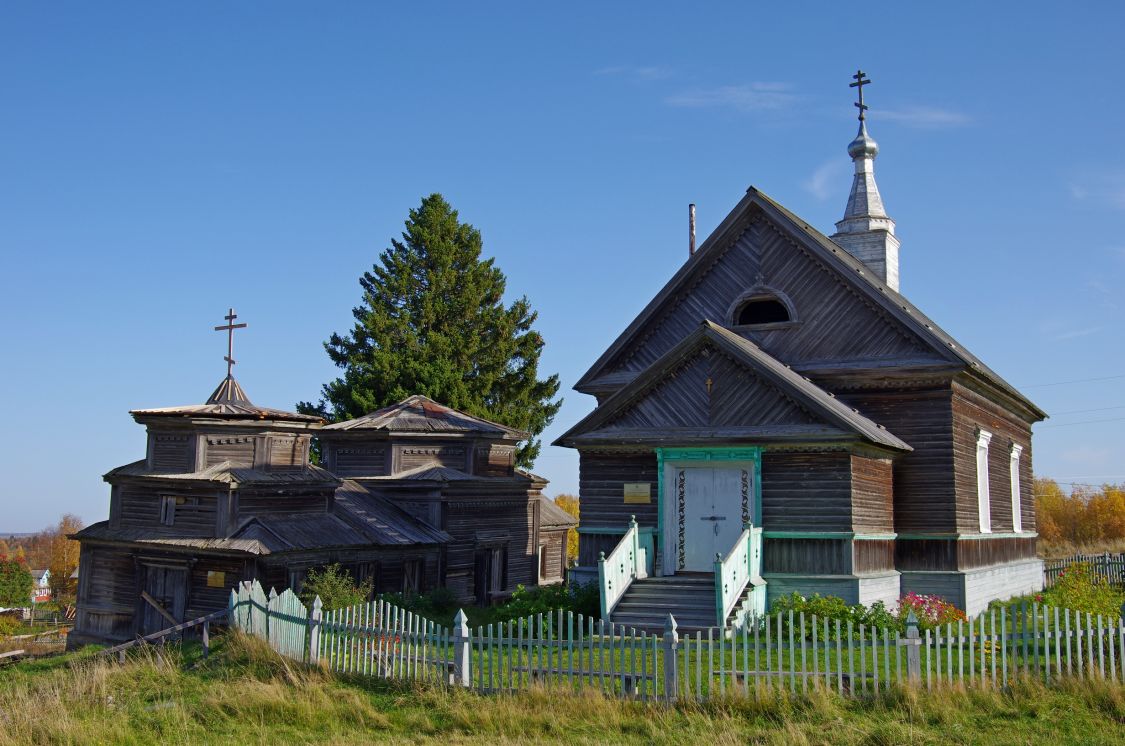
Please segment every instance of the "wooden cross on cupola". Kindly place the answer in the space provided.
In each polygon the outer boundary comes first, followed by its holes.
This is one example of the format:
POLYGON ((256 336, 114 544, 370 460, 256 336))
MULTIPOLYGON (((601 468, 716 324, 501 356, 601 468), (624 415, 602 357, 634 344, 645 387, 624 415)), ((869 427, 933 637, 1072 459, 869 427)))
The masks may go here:
POLYGON ((245 323, 233 323, 237 317, 233 308, 230 308, 227 316, 224 317, 228 323, 224 325, 213 327, 217 331, 227 331, 228 335, 228 352, 224 359, 227 363, 228 367, 227 372, 227 377, 231 379, 233 366, 236 362, 233 358, 233 338, 235 329, 245 328, 249 325, 245 323))
POLYGON ((858 89, 858 102, 854 104, 859 110, 859 119, 861 122, 865 120, 865 112, 869 107, 864 104, 863 91, 863 86, 871 83, 871 79, 865 78, 865 74, 862 70, 858 70, 856 74, 851 77, 856 81, 849 84, 849 87, 853 87, 858 89))

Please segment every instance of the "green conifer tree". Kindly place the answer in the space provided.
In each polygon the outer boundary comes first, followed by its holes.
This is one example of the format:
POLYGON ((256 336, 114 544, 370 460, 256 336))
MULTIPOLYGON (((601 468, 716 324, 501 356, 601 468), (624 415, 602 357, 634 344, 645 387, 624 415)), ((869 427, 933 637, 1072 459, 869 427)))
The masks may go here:
POLYGON ((320 403, 300 402, 297 410, 337 421, 358 417, 414 394, 422 394, 446 405, 533 434, 517 451, 517 464, 529 468, 541 448, 536 436, 550 423, 560 407, 558 375, 538 378, 538 363, 544 340, 531 328, 537 316, 524 296, 505 306, 503 298, 507 279, 490 258, 481 259, 482 241, 480 231, 465 222, 440 194, 431 194, 410 212, 401 241, 393 239, 372 269, 361 277, 362 303, 352 310, 356 323, 347 335, 333 334, 324 346, 333 362, 345 372, 322 387, 320 403))

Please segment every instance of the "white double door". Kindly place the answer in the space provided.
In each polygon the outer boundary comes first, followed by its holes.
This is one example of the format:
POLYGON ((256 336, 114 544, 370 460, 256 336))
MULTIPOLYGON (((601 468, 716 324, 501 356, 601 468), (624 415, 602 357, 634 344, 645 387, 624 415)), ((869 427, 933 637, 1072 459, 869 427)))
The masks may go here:
POLYGON ((682 554, 678 557, 677 570, 689 572, 711 572, 717 555, 726 556, 742 532, 744 514, 750 486, 748 470, 736 468, 686 468, 676 468, 678 534, 682 536, 682 554))

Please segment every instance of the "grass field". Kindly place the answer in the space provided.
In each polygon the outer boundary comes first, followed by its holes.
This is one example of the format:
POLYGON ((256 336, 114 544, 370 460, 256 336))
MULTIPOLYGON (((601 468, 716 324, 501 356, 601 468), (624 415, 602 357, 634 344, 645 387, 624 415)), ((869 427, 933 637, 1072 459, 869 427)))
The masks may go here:
POLYGON ((953 690, 931 693, 898 689, 881 700, 846 700, 821 692, 799 697, 765 693, 762 697, 669 707, 542 691, 513 696, 482 697, 462 691, 398 686, 377 680, 341 678, 283 661, 259 641, 232 634, 220 639, 210 660, 201 661, 197 647, 144 652, 123 666, 85 654, 74 654, 0 669, 0 744, 93 743, 263 743, 353 744, 376 741, 447 743, 787 743, 1120 743, 1125 742, 1125 686, 1103 683, 1068 683, 1054 689, 1016 682, 1008 693, 953 690))

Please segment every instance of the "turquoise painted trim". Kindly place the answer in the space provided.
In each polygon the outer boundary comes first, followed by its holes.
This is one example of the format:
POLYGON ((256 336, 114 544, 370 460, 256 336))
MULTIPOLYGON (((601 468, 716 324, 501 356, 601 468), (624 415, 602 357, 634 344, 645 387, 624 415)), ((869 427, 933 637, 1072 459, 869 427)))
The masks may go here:
POLYGON ((657 459, 658 493, 658 503, 657 530, 654 534, 654 540, 663 551, 662 540, 664 525, 664 509, 665 503, 664 466, 667 461, 695 460, 702 461, 753 461, 754 491, 751 509, 751 521, 754 526, 760 526, 762 518, 761 495, 761 455, 766 448, 758 446, 746 447, 747 446, 733 447, 716 446, 712 447, 654 448, 657 459))
POLYGON ((825 532, 779 531, 765 531, 763 534, 764 538, 785 539, 843 539, 866 540, 892 540, 900 536, 894 533, 876 534, 863 534, 852 532, 825 532))
POLYGON ((936 539, 971 540, 986 540, 998 538, 1004 539, 1009 538, 1036 538, 1039 536, 1037 532, 1027 532, 1015 533, 1009 532, 1001 533, 978 534, 938 533, 925 534, 919 533, 899 533, 896 538, 900 539, 913 540, 936 539))

